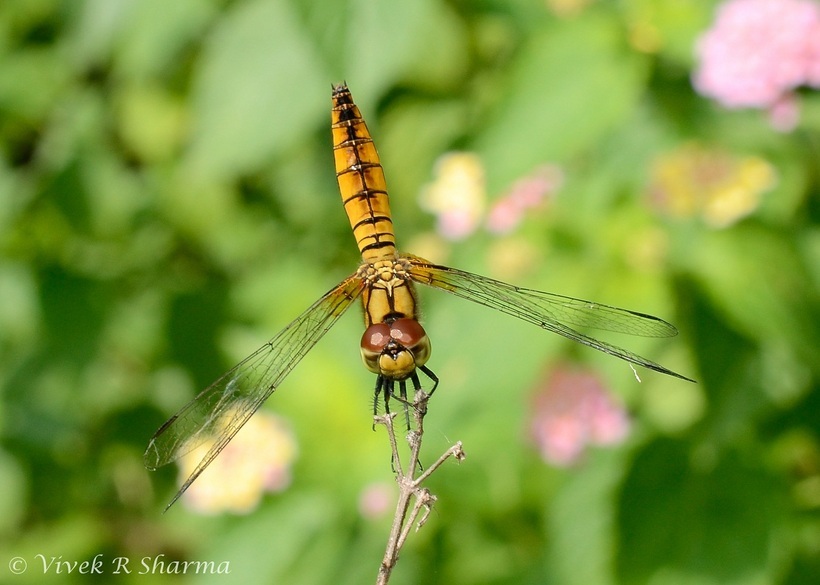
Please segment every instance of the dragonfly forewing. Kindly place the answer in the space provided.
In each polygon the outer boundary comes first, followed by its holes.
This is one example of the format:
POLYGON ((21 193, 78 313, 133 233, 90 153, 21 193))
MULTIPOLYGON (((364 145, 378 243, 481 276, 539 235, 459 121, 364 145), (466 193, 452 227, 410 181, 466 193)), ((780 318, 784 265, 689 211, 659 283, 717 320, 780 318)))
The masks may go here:
POLYGON ((281 383, 295 366, 323 336, 361 293, 364 285, 355 273, 327 293, 272 339, 205 389, 159 429, 150 441, 144 455, 144 464, 151 470, 174 461, 204 444, 209 450, 175 496, 169 507, 202 472, 281 383))
POLYGON ((677 334, 675 327, 663 320, 653 316, 593 302, 515 286, 507 283, 445 266, 437 265, 413 256, 407 256, 411 265, 409 272, 412 279, 416 282, 446 291, 460 297, 498 310, 585 345, 643 367, 686 380, 692 380, 630 351, 596 339, 573 329, 572 327, 586 327, 648 337, 668 337, 677 334))

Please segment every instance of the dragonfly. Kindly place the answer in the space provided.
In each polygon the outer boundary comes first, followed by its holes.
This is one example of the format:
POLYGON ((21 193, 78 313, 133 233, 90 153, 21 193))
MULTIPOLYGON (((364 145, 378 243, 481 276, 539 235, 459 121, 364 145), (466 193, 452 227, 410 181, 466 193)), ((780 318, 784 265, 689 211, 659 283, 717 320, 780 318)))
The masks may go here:
POLYGON ((357 270, 331 289, 270 340, 207 387, 157 430, 144 453, 145 466, 153 471, 201 447, 208 449, 165 509, 169 508, 210 464, 295 367, 359 297, 364 309, 365 330, 360 343, 361 356, 366 368, 375 374, 374 414, 381 398, 388 413, 390 397, 407 403, 407 382, 418 392, 422 389, 419 371, 432 381, 431 395, 439 380, 426 364, 431 354, 431 341, 420 323, 415 283, 435 288, 512 316, 635 365, 687 381, 691 379, 635 353, 582 333, 578 328, 590 328, 648 337, 671 337, 678 333, 674 326, 658 317, 604 304, 526 288, 435 263, 397 251, 383 167, 368 128, 345 82, 332 87, 331 125, 336 175, 340 193, 362 260, 357 270))

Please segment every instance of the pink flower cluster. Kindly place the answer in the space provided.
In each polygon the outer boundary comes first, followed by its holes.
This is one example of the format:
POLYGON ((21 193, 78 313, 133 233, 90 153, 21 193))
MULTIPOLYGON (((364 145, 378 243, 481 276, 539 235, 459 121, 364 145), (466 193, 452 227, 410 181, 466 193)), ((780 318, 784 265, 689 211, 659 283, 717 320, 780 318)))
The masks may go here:
POLYGON ((698 41, 697 52, 701 64, 694 74, 694 85, 701 94, 714 98, 727 107, 755 107, 769 109, 773 115, 784 116, 784 120, 796 120, 796 108, 791 92, 800 85, 820 86, 820 4, 812 0, 729 0, 720 6, 715 23, 698 41))
POLYGON ((538 207, 547 197, 553 194, 562 186, 564 178, 562 170, 554 165, 545 164, 537 168, 529 175, 516 181, 505 195, 493 204, 486 220, 486 227, 489 232, 496 234, 506 234, 515 230, 523 220, 528 210, 538 207))
POLYGON ((550 375, 544 387, 535 397, 533 417, 531 423, 532 435, 545 461, 555 465, 568 466, 579 460, 588 445, 610 445, 622 442, 629 433, 630 422, 624 408, 615 403, 607 390, 596 376, 590 373, 573 371, 566 368, 557 368, 550 375))
MULTIPOLYGON (((289 486, 291 479, 291 467, 297 456, 297 444, 292 431, 284 419, 268 412, 257 412, 194 483, 188 489, 183 496, 183 502, 194 511, 205 514, 214 514, 227 511, 239 514, 248 513, 257 507, 264 493, 282 491, 289 486)), ((188 453, 180 461, 180 484, 196 469, 199 462, 207 454, 208 446, 201 446, 188 453)))
POLYGON ((438 232, 447 239, 455 241, 464 239, 476 232, 484 221, 486 230, 497 235, 512 233, 520 224, 530 210, 536 208, 555 194, 562 186, 564 179, 562 170, 555 165, 547 164, 542 165, 514 183, 507 193, 494 203, 484 220, 487 200, 485 170, 477 154, 466 152, 451 152, 442 155, 435 164, 435 180, 424 187, 420 195, 420 204, 426 210, 436 215, 438 232))

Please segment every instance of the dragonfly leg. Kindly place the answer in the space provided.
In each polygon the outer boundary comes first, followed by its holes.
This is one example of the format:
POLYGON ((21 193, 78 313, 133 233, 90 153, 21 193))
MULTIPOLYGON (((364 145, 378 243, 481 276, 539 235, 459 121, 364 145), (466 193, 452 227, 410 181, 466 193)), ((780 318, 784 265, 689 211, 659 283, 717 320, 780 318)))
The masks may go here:
POLYGON ((438 385, 439 381, 438 377, 428 368, 425 366, 420 366, 419 369, 427 375, 433 383, 433 387, 428 394, 428 397, 432 396, 438 385))
MULTIPOLYGON (((376 383, 374 391, 373 402, 373 415, 375 418, 378 414, 378 409, 380 396, 384 396, 385 415, 389 415, 390 413, 388 400, 393 391, 393 381, 381 375, 377 375, 376 383)), ((375 430, 375 421, 372 428, 375 430)))
POLYGON ((382 391, 384 402, 385 411, 385 415, 390 415, 389 402, 390 397, 394 395, 394 380, 387 378, 383 378, 383 386, 382 391))
MULTIPOLYGON (((407 398, 406 381, 404 380, 399 381, 400 395, 401 396, 400 400, 403 404, 407 430, 409 431, 411 427, 410 428, 409 406, 411 406, 407 398)), ((416 377, 415 374, 412 376, 416 377)))
POLYGON ((378 413, 378 402, 381 392, 382 388, 383 380, 381 375, 377 375, 373 399, 373 412, 374 418, 378 413))

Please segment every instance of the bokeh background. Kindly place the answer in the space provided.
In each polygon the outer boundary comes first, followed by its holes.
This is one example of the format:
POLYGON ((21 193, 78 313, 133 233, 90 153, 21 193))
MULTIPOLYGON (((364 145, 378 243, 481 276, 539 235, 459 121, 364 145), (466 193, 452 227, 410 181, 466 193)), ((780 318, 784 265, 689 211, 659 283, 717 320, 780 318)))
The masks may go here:
POLYGON ((440 386, 431 404, 422 459, 431 462, 454 441, 463 440, 468 459, 439 468, 427 484, 440 499, 425 527, 412 534, 391 582, 399 584, 814 584, 820 581, 820 204, 820 8, 815 0, 735 0, 730 9, 716 1, 582 0, 305 0, 2 0, 0 15, 0 583, 373 583, 383 552, 396 492, 384 430, 371 431, 372 376, 360 364, 361 317, 354 309, 318 344, 184 499, 162 514, 178 485, 180 469, 144 470, 141 454, 155 429, 217 376, 257 348, 355 268, 359 260, 335 184, 329 133, 330 83, 347 80, 377 142, 389 185, 401 249, 514 283, 658 314, 680 327, 676 339, 600 335, 696 379, 697 384, 627 367, 625 363, 442 292, 420 291, 440 386), (194 574, 173 561, 206 561, 230 574, 194 574), (65 565, 98 557, 103 574, 82 575, 65 565))

